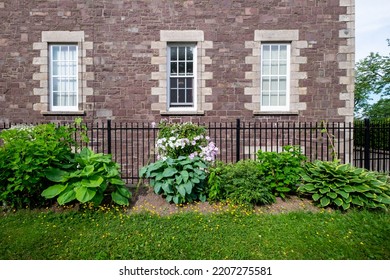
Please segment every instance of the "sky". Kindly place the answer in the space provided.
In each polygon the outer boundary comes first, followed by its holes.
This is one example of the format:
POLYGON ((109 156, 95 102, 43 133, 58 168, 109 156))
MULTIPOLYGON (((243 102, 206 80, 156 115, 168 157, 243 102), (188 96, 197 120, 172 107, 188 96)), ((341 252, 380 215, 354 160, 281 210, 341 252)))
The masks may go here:
POLYGON ((356 55, 355 60, 357 62, 370 54, 370 52, 377 52, 382 55, 389 55, 390 51, 390 48, 387 43, 386 39, 390 39, 390 0, 355 0, 356 9, 355 10, 355 33, 356 55))

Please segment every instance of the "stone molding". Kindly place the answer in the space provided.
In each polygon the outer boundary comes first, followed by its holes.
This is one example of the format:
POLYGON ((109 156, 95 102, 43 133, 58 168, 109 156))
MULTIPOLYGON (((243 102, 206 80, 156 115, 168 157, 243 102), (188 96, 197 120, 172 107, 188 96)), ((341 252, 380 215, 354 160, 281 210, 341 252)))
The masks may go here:
POLYGON ((299 102, 299 95, 307 95, 307 88, 299 87, 299 80, 303 79, 307 79, 307 73, 300 70, 300 64, 307 64, 307 57, 301 56, 300 50, 308 47, 308 41, 299 41, 299 30, 254 30, 254 41, 245 41, 245 47, 252 50, 252 54, 245 59, 246 63, 252 65, 252 70, 245 72, 245 78, 252 81, 252 86, 245 88, 244 94, 252 96, 252 99, 250 103, 245 103, 245 108, 252 111, 255 114, 270 113, 261 111, 260 89, 261 59, 261 44, 264 42, 282 42, 291 43, 290 79, 290 100, 289 111, 295 114, 299 111, 306 110, 307 106, 305 102, 299 102))
MULTIPOLYGON (((79 47, 79 60, 78 64, 79 78, 79 88, 78 92, 79 96, 79 104, 77 112, 81 112, 85 109, 86 103, 86 96, 93 95, 93 88, 87 86, 87 81, 91 81, 94 80, 94 76, 93 72, 86 72, 86 65, 93 65, 93 58, 87 56, 87 50, 93 50, 93 42, 84 41, 84 31, 42 31, 41 36, 41 42, 33 42, 33 50, 39 50, 39 56, 33 58, 33 65, 39 66, 39 72, 33 73, 33 80, 39 81, 39 87, 33 88, 33 94, 40 96, 40 102, 33 105, 33 110, 39 111, 43 114, 50 112, 49 87, 49 69, 48 65, 49 61, 48 55, 48 48, 50 43, 77 43, 79 47)), ((56 112, 51 112, 52 114, 56 112)))
POLYGON ((160 30, 160 41, 151 41, 151 47, 159 55, 151 57, 151 65, 158 65, 158 72, 151 72, 151 79, 158 81, 158 86, 151 89, 151 94, 158 97, 158 103, 151 103, 151 109, 159 111, 163 115, 176 115, 191 114, 198 115, 203 113, 208 110, 212 110, 212 103, 206 101, 206 96, 212 94, 212 90, 210 87, 206 87, 206 81, 213 78, 212 72, 206 72, 206 65, 210 65, 212 61, 211 57, 206 56, 206 50, 213 48, 213 42, 204 40, 204 32, 201 30, 160 30), (197 73, 196 104, 195 108, 189 108, 189 110, 173 110, 168 108, 167 99, 167 48, 169 43, 181 43, 179 42, 196 43, 197 51, 197 73))

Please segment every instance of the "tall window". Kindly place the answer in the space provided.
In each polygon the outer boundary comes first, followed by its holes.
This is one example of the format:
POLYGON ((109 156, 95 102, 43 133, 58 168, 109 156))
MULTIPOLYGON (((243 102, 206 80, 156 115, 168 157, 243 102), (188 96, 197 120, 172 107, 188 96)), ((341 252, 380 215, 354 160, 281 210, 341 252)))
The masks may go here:
POLYGON ((195 45, 185 44, 171 44, 168 48, 168 69, 169 67, 168 74, 168 91, 169 109, 173 109, 177 108, 184 109, 189 108, 194 109, 196 102, 195 98, 196 86, 196 80, 195 76, 196 70, 196 49, 195 45))
POLYGON ((70 45, 54 44, 50 45, 49 68, 50 107, 52 111, 78 111, 78 45, 70 45))
POLYGON ((289 111, 289 96, 290 64, 290 44, 285 44, 274 43, 270 44, 263 44, 261 47, 261 111, 289 111))

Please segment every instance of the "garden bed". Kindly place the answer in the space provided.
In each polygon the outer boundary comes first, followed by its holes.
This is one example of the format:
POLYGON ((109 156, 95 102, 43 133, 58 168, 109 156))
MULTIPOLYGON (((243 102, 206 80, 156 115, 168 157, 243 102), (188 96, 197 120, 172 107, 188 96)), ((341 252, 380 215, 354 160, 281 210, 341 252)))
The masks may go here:
MULTIPOLYGON (((190 211, 205 213, 215 213, 227 211, 232 208, 236 208, 237 206, 229 205, 225 203, 221 203, 197 202, 178 206, 172 203, 169 203, 160 195, 155 194, 151 187, 143 186, 139 188, 138 193, 133 191, 134 195, 128 213, 145 211, 154 213, 160 215, 166 215, 190 211)), ((284 200, 278 197, 276 198, 276 202, 269 205, 255 206, 253 210, 256 213, 285 213, 295 211, 304 211, 317 212, 321 210, 313 204, 312 200, 296 196, 290 196, 284 200)))

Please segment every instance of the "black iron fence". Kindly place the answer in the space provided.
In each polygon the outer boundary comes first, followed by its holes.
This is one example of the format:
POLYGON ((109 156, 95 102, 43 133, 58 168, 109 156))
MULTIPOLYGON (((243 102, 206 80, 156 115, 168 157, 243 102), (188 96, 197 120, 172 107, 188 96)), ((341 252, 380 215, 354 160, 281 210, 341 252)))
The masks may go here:
MULTIPOLYGON (((390 172, 390 150, 388 146, 377 147, 372 145, 372 136, 384 138, 389 137, 390 125, 384 126, 373 126, 367 121, 361 125, 354 125, 350 123, 283 123, 243 122, 238 119, 234 122, 202 124, 207 128, 209 136, 219 149, 217 159, 226 162, 233 162, 243 159, 255 158, 257 150, 270 151, 281 151, 284 145, 301 146, 302 151, 311 162, 317 159, 328 161, 337 158, 343 163, 351 163, 356 166, 383 172, 390 172), (364 136, 364 141, 360 138, 364 136)), ((102 152, 112 154, 114 160, 121 165, 123 179, 130 183, 135 183, 139 177, 139 169, 145 165, 156 160, 155 145, 159 130, 150 124, 140 123, 117 123, 109 120, 105 122, 87 123, 87 130, 90 141, 89 146, 97 152, 102 152)), ((0 126, 0 130, 10 126, 0 126)))

